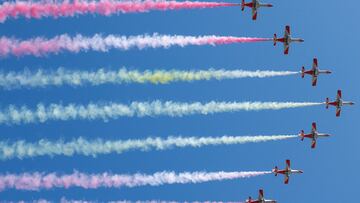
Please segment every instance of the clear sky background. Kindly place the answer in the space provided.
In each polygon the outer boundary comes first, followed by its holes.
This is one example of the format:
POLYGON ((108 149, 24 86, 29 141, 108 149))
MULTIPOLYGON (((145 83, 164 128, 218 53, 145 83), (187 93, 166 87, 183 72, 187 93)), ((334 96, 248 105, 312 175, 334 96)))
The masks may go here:
MULTIPOLYGON (((305 38, 305 44, 292 44, 289 56, 284 56, 282 45, 273 47, 272 42, 218 46, 190 46, 182 48, 136 50, 126 51, 112 50, 107 53, 92 52, 75 54, 66 53, 39 58, 28 56, 19 58, 9 57, 0 60, 1 71, 45 68, 51 70, 63 67, 68 69, 95 70, 102 67, 114 69, 124 66, 133 69, 175 69, 193 70, 215 68, 256 70, 284 70, 299 71, 302 65, 310 68, 313 56, 318 57, 320 68, 333 70, 333 74, 319 77, 317 88, 311 87, 310 78, 301 79, 300 75, 266 79, 248 79, 184 83, 180 82, 167 85, 136 84, 91 86, 74 88, 69 86, 34 89, 0 90, 0 107, 4 108, 10 104, 26 105, 32 108, 38 103, 83 103, 108 101, 127 103, 134 101, 170 100, 187 102, 200 101, 306 101, 323 102, 327 96, 334 99, 337 89, 342 88, 344 100, 360 101, 358 92, 360 67, 359 49, 360 39, 358 1, 309 1, 268 0, 274 7, 260 10, 257 22, 252 22, 249 8, 243 14, 238 7, 115 15, 110 17, 88 15, 71 18, 32 20, 9 20, 0 25, 0 35, 25 39, 37 36, 51 37, 65 33, 74 35, 78 33, 89 36, 98 33, 104 34, 135 35, 149 33, 192 35, 224 35, 258 37, 271 37, 275 32, 282 36, 285 24, 291 25, 292 36, 305 38)), ((22 139, 33 141, 43 138, 54 140, 61 138, 68 140, 77 137, 112 139, 144 138, 150 136, 165 137, 169 135, 197 136, 297 134, 301 129, 309 131, 313 121, 317 121, 319 131, 334 134, 332 138, 319 140, 317 150, 310 150, 310 140, 302 142, 298 139, 257 144, 177 149, 159 152, 130 152, 120 155, 103 155, 96 158, 81 156, 68 157, 60 156, 18 160, 0 161, 0 173, 18 173, 39 171, 48 172, 71 173, 75 170, 91 173, 111 172, 116 173, 152 173, 165 170, 180 172, 187 171, 216 171, 271 170, 276 164, 283 169, 286 159, 291 159, 293 168, 304 169, 304 174, 291 177, 289 185, 283 185, 283 178, 270 175, 255 178, 196 184, 151 186, 132 188, 87 190, 78 188, 45 190, 35 192, 8 190, 0 193, 0 200, 32 200, 42 198, 55 201, 61 198, 107 201, 116 200, 236 201, 245 199, 250 195, 256 197, 258 188, 264 188, 266 197, 283 202, 299 203, 308 202, 345 202, 354 201, 360 185, 360 178, 357 171, 359 164, 359 106, 345 107, 340 118, 336 118, 334 108, 326 110, 324 106, 272 111, 226 113, 211 115, 198 115, 175 118, 164 117, 124 118, 108 121, 53 121, 42 124, 10 125, 0 125, 1 139, 12 141, 22 139)))

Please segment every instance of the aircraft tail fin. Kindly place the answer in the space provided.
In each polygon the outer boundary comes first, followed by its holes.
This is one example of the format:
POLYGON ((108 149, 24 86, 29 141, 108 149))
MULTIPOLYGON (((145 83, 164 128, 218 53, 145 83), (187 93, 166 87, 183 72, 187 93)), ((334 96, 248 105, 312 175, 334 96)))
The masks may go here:
POLYGON ((277 36, 278 35, 274 34, 273 39, 274 46, 276 46, 277 42, 277 36))
POLYGON ((245 0, 242 0, 241 5, 241 10, 244 11, 245 7, 245 0))
POLYGON ((329 98, 326 98, 326 109, 330 108, 329 107, 329 98))
POLYGON ((301 73, 301 77, 304 78, 305 74, 305 68, 306 67, 302 66, 301 73))
POLYGON ((304 130, 301 130, 299 136, 301 137, 301 141, 305 140, 304 139, 304 130))

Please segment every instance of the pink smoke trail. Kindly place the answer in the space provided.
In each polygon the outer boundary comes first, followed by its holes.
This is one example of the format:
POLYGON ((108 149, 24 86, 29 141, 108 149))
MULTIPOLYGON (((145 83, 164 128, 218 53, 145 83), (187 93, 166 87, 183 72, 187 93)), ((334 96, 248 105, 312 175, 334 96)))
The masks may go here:
POLYGON ((221 7, 240 6, 236 3, 212 2, 186 1, 181 2, 173 1, 164 1, 162 0, 158 1, 154 0, 136 1, 103 0, 97 1, 76 0, 72 1, 66 0, 62 2, 41 2, 26 1, 6 2, 0 5, 0 22, 4 22, 9 18, 17 18, 21 16, 28 18, 34 18, 39 19, 39 18, 52 16, 53 18, 89 14, 98 14, 107 16, 118 13, 138 13, 147 12, 153 10, 174 10, 187 9, 210 8, 221 7))
POLYGON ((106 187, 108 188, 113 187, 117 188, 124 187, 153 186, 158 186, 166 184, 176 184, 199 183, 211 181, 217 181, 234 179, 247 178, 268 174, 272 173, 268 171, 238 172, 225 172, 223 171, 206 173, 208 172, 187 172, 179 173, 163 171, 164 172, 158 172, 151 175, 142 174, 138 173, 133 175, 104 173, 100 174, 87 174, 74 171, 74 173, 67 175, 58 175, 54 173, 46 174, 37 172, 33 173, 13 174, 0 175, 0 191, 7 189, 28 190, 34 190, 58 188, 80 187, 86 189, 95 189, 101 187, 106 187))
MULTIPOLYGON (((246 202, 232 201, 180 201, 173 201, 153 200, 140 200, 136 201, 122 200, 118 200, 114 201, 108 201, 108 203, 244 203, 246 202)), ((64 203, 99 203, 99 201, 98 200, 94 201, 90 200, 69 200, 64 197, 57 202, 64 203)), ((53 203, 53 202, 48 200, 42 199, 37 199, 39 200, 25 201, 0 201, 0 203, 46 203, 53 203)))
POLYGON ((4 37, 0 37, 0 56, 4 57, 8 55, 12 55, 21 56, 26 55, 43 56, 52 53, 59 53, 65 51, 76 53, 83 51, 95 51, 106 52, 111 49, 127 50, 133 48, 143 49, 148 48, 168 48, 172 46, 178 46, 182 47, 190 45, 217 45, 237 43, 245 43, 266 41, 273 40, 268 38, 251 38, 243 37, 221 36, 216 36, 212 35, 208 36, 202 36, 160 35, 156 33, 152 35, 124 36, 109 35, 105 37, 97 34, 92 37, 87 37, 80 35, 76 35, 75 37, 71 37, 65 34, 49 39, 39 37, 23 41, 16 39, 4 37))

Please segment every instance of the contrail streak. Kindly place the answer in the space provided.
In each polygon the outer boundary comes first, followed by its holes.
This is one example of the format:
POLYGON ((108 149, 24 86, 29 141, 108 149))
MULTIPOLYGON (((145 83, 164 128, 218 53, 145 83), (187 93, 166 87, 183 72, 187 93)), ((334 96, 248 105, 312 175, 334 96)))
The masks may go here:
POLYGON ((131 140, 117 140, 115 141, 98 139, 94 140, 88 140, 81 137, 65 143, 62 139, 54 142, 44 139, 42 139, 35 143, 28 143, 23 140, 15 142, 11 144, 7 142, 0 142, 0 160, 6 160, 16 158, 22 159, 25 158, 30 158, 40 156, 52 156, 62 155, 66 156, 83 155, 96 157, 97 155, 114 153, 121 154, 128 151, 135 150, 145 151, 154 150, 166 150, 174 148, 195 147, 200 147, 212 145, 230 145, 237 144, 254 143, 283 140, 297 137, 297 135, 278 135, 264 136, 233 136, 211 137, 174 137, 170 136, 165 139, 159 137, 153 138, 131 140))
POLYGON ((248 78, 261 78, 281 76, 287 76, 297 74, 300 72, 288 71, 255 70, 257 71, 235 70, 214 69, 194 71, 170 70, 147 70, 142 72, 135 70, 128 70, 125 68, 121 68, 117 70, 111 70, 99 69, 95 71, 73 71, 60 68, 54 71, 39 70, 35 72, 31 72, 28 70, 21 72, 16 72, 0 73, 0 87, 7 89, 11 89, 23 87, 32 88, 38 87, 55 86, 68 85, 72 86, 95 85, 99 85, 109 83, 113 84, 136 83, 169 84, 167 83, 182 81, 186 82, 215 79, 218 80, 248 78))
POLYGON ((212 181, 217 181, 237 179, 248 178, 269 174, 272 172, 270 171, 259 171, 237 172, 226 172, 222 171, 216 172, 188 172, 178 173, 165 171, 156 173, 149 175, 138 173, 133 175, 123 174, 112 174, 108 173, 96 174, 87 174, 74 171, 74 173, 66 175, 59 175, 55 173, 50 173, 48 174, 36 172, 32 173, 12 174, 0 175, 0 192, 7 189, 28 190, 35 190, 61 188, 80 187, 86 189, 94 189, 102 187, 111 188, 131 187, 148 186, 158 186, 166 184, 177 184, 200 183, 212 181))
POLYGON ((89 1, 83 0, 75 0, 71 1, 54 2, 40 1, 41 2, 26 1, 4 2, 0 7, 0 22, 4 22, 9 18, 15 18, 22 17, 39 19, 45 17, 52 17, 56 18, 61 17, 70 17, 78 15, 91 14, 98 14, 107 16, 120 13, 141 13, 153 10, 159 10, 163 11, 168 10, 193 9, 238 6, 240 5, 236 3, 214 2, 184 1, 182 2, 172 1, 158 1, 154 0, 136 1, 127 0, 125 1, 111 0, 89 1))
POLYGON ((47 106, 40 104, 37 105, 36 109, 32 110, 25 106, 20 107, 16 107, 12 105, 0 111, 0 124, 14 124, 44 122, 52 120, 90 120, 101 119, 105 121, 122 117, 139 117, 152 116, 150 117, 161 116, 180 117, 189 115, 200 114, 205 115, 218 113, 244 111, 276 110, 292 108, 308 107, 311 106, 321 105, 324 103, 306 102, 219 102, 213 101, 206 103, 195 102, 193 103, 185 103, 169 101, 164 102, 157 100, 150 102, 133 102, 128 105, 120 103, 109 103, 99 104, 91 103, 87 105, 82 105, 70 104, 65 106, 60 104, 51 104, 47 106))
POLYGON ((156 33, 152 35, 124 36, 109 35, 105 37, 97 34, 92 37, 87 37, 80 35, 76 35, 75 37, 71 37, 66 34, 55 37, 51 39, 47 39, 40 37, 35 38, 23 41, 16 39, 4 37, 0 37, 0 56, 4 57, 10 55, 22 56, 25 55, 44 56, 50 53, 59 53, 65 51, 76 53, 83 51, 95 51, 106 52, 113 49, 127 50, 133 48, 143 49, 148 48, 168 48, 172 46, 178 46, 182 47, 190 45, 216 45, 238 43, 243 43, 267 41, 273 40, 268 38, 251 38, 243 37, 221 36, 202 36, 160 35, 156 33))

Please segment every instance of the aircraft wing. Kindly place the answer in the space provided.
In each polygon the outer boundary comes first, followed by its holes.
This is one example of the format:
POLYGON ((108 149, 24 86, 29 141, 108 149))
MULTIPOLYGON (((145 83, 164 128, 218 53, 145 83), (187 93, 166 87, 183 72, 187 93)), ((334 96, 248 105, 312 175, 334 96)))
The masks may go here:
POLYGON ((340 117, 341 112, 341 108, 339 106, 336 110, 336 117, 340 117))
POLYGON ((312 132, 315 132, 317 129, 316 123, 314 121, 312 124, 312 132))
POLYGON ((252 8, 252 20, 256 20, 257 18, 257 9, 256 8, 252 8))
POLYGON ((339 100, 342 98, 342 94, 341 90, 339 90, 337 91, 337 95, 336 99, 339 100))
POLYGON ((313 61, 313 70, 317 68, 318 67, 318 63, 317 58, 314 58, 313 61))
POLYGON ((288 46, 285 42, 284 45, 284 53, 286 56, 289 52, 289 44, 288 46))
POLYGON ((288 36, 291 34, 290 31, 290 27, 288 24, 285 28, 285 34, 283 35, 288 36))
POLYGON ((313 150, 316 146, 316 140, 314 138, 312 141, 311 148, 313 148, 313 150))
POLYGON ((263 190, 261 188, 259 191, 259 195, 258 199, 261 200, 264 198, 263 190))
POLYGON ((286 170, 290 170, 290 164, 291 166, 290 161, 291 160, 286 160, 286 169, 284 170, 288 171, 286 170))
POLYGON ((284 183, 287 184, 289 183, 289 176, 287 175, 285 175, 285 178, 284 183))
POLYGON ((312 77, 312 86, 316 86, 317 85, 317 81, 318 77, 314 75, 312 77))

